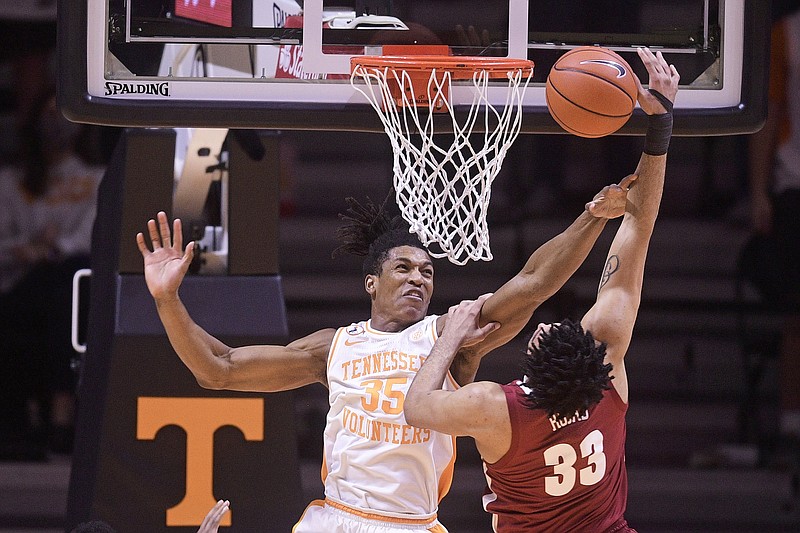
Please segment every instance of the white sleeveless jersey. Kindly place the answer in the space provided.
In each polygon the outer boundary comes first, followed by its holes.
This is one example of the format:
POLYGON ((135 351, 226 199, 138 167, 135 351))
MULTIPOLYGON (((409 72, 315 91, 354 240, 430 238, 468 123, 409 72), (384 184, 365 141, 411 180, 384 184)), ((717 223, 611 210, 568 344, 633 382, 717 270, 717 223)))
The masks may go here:
MULTIPOLYGON (((427 518, 435 516, 439 502, 450 488, 455 457, 455 437, 407 425, 403 411, 403 403, 413 378, 428 355, 437 337, 435 316, 430 316, 398 333, 387 333, 372 329, 369 320, 338 329, 332 343, 328 361, 329 410, 324 438, 324 456, 323 474, 326 498, 363 512, 401 518, 427 518)), ((453 391, 457 386, 448 373, 444 388, 453 391)))

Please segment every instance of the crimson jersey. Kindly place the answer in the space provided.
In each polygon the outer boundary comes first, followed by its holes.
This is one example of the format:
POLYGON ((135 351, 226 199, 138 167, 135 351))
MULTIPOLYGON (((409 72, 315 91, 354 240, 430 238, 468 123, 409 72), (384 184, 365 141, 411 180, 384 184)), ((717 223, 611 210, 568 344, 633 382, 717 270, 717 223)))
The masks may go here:
POLYGON ((509 411, 512 434, 510 450, 494 464, 484 464, 488 487, 483 499, 484 510, 493 514, 493 526, 496 533, 539 532, 604 532, 619 529, 626 506, 627 494, 627 479, 624 448, 626 433, 625 417, 627 406, 613 387, 605 392, 601 401, 590 410, 561 417, 549 417, 542 409, 529 409, 525 403, 526 389, 520 380, 503 386, 509 411))

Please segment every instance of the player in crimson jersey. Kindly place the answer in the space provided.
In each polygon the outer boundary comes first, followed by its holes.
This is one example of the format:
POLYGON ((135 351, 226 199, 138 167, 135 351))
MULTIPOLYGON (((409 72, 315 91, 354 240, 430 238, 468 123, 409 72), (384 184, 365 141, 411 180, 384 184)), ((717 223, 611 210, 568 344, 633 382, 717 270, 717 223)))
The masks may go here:
POLYGON ((526 377, 506 385, 489 382, 474 382, 454 391, 441 389, 444 377, 454 355, 488 335, 496 325, 479 323, 484 297, 451 308, 444 331, 411 385, 404 408, 408 424, 455 435, 472 435, 484 461, 488 485, 483 501, 484 508, 493 515, 493 529, 499 533, 563 531, 600 532, 632 532, 624 518, 627 495, 625 448, 628 385, 624 361, 639 307, 646 254, 662 196, 667 150, 672 127, 672 106, 680 78, 674 67, 648 49, 637 50, 649 73, 649 91, 639 86, 639 105, 650 116, 645 148, 636 173, 647 178, 634 181, 628 193, 626 211, 607 256, 595 303, 578 324, 568 320, 550 325, 540 324, 531 338, 523 364, 526 377))

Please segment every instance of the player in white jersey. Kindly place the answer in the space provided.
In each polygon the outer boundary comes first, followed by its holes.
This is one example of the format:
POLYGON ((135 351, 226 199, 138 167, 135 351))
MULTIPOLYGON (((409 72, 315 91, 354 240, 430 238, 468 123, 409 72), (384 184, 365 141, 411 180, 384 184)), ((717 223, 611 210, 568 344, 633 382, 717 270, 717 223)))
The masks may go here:
MULTIPOLYGON (((198 326, 189 315, 177 292, 193 257, 194 243, 183 249, 181 223, 175 219, 172 229, 164 212, 147 223, 152 252, 139 232, 137 242, 144 259, 145 279, 173 348, 203 388, 274 393, 318 382, 330 388, 331 407, 325 433, 325 502, 313 502, 293 530, 297 533, 387 533, 412 529, 446 532, 436 518, 438 503, 449 488, 454 447, 452 438, 411 428, 404 420, 402 409, 407 388, 448 317, 426 316, 433 291, 434 266, 429 253, 399 216, 389 217, 384 206, 362 205, 349 198, 350 208, 338 235, 343 243, 339 251, 363 256, 364 287, 371 301, 370 321, 343 329, 323 329, 285 345, 229 347, 198 326), (349 335, 363 327, 363 347, 359 335, 349 335)), ((604 187, 571 226, 533 253, 521 271, 485 301, 481 322, 500 324, 485 340, 460 353, 450 369, 452 385, 472 382, 482 356, 518 335, 538 306, 557 291, 582 263, 608 220, 624 213, 627 187, 635 177, 630 176, 618 185, 604 187)))
MULTIPOLYGON (((402 401, 410 384, 436 340, 436 316, 430 316, 400 332, 389 333, 373 330, 368 320, 338 330, 334 340, 328 367, 328 375, 330 406, 325 433, 325 464, 328 476, 336 480, 325 497, 341 504, 373 509, 389 516, 403 516, 410 512, 416 515, 433 518, 442 491, 450 485, 454 456, 454 437, 407 425, 402 401), (387 452, 393 456, 392 464, 386 464, 383 458, 387 452), (372 486, 369 494, 362 493, 359 487, 372 486)), ((456 385, 450 378, 449 388, 454 389, 456 385)))
MULTIPOLYGON (((337 329, 332 345, 328 363, 329 411, 325 430, 323 475, 325 482, 325 505, 337 511, 332 513, 319 505, 311 505, 295 531, 339 531, 339 522, 353 522, 355 517, 365 518, 362 509, 372 509, 381 515, 371 518, 368 523, 379 522, 381 531, 393 528, 445 531, 436 520, 436 508, 451 484, 455 454, 455 437, 407 425, 402 407, 407 390, 437 338, 436 324, 437 316, 432 315, 399 332, 385 332, 374 329, 368 320, 337 329), (392 457, 391 463, 387 463, 386 456, 392 457)), ((450 377, 445 386, 453 390, 457 386, 450 377)))

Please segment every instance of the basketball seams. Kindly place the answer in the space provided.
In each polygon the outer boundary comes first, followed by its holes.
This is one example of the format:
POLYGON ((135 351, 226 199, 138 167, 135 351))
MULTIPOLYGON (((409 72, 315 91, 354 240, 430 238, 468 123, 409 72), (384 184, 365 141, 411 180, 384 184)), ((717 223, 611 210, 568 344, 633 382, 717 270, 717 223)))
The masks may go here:
POLYGON ((613 51, 597 47, 586 46, 574 49, 561 56, 556 62, 547 78, 545 94, 548 108, 552 117, 565 131, 579 136, 592 138, 601 137, 612 134, 625 124, 632 115, 637 101, 638 91, 635 82, 635 75, 626 61, 613 51))
POLYGON ((551 83, 553 90, 566 101, 576 107, 594 115, 609 118, 622 118, 629 117, 632 113, 618 114, 609 114, 600 112, 593 109, 588 108, 570 98, 565 94, 559 90, 560 89, 551 83))
MULTIPOLYGON (((554 65, 554 70, 561 72, 573 72, 589 76, 601 82, 609 84, 618 89, 623 93, 632 106, 635 104, 635 101, 625 87, 591 71, 583 69, 578 69, 574 67, 560 68, 556 68, 554 65)), ((571 99, 564 97, 569 101, 576 105, 580 105, 571 99)), ((550 84, 558 91, 558 88, 551 80, 550 84)), ((624 116, 622 115, 604 115, 607 116, 624 116)), ((564 96, 564 94, 560 91, 558 92, 564 96)))
MULTIPOLYGON (((588 138, 599 138, 614 132, 616 129, 607 132, 597 133, 589 133, 577 130, 569 126, 562 118, 558 117, 556 113, 551 110, 550 114, 555 121, 566 131, 573 134, 588 138)), ((546 98, 549 108, 549 98, 546 94, 546 98)), ((597 114, 596 113, 586 110, 593 114, 597 114)), ((563 98, 563 94, 562 96, 559 92, 558 94, 563 98)))
MULTIPOLYGON (((572 65, 558 66, 561 64, 568 63, 572 56, 578 54, 582 55, 589 54, 599 54, 605 59, 610 59, 624 66, 628 74, 624 79, 632 75, 632 70, 629 64, 618 54, 610 50, 598 47, 583 46, 569 51, 560 57, 555 63, 552 68, 558 72, 571 71, 585 73, 596 77, 612 84, 624 91, 633 100, 637 92, 637 89, 634 82, 629 90, 621 84, 614 83, 584 66, 579 65, 572 65)), ((592 60, 601 58, 585 57, 578 61, 592 60)))

